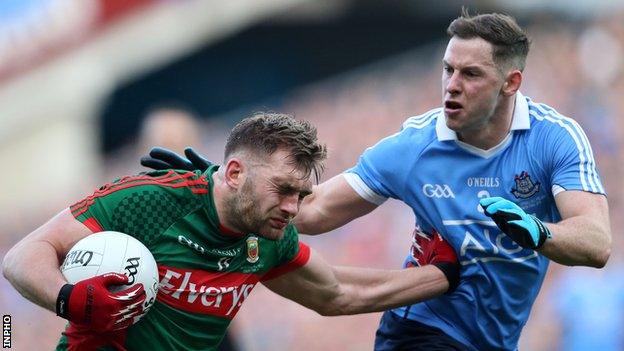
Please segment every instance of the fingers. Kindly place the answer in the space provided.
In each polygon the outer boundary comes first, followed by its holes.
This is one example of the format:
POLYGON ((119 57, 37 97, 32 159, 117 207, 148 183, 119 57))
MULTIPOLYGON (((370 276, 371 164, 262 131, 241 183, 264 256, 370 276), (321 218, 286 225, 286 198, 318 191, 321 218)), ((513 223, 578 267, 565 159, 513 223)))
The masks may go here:
POLYGON ((484 209, 494 203, 503 200, 505 200, 501 197, 486 197, 488 198, 484 198, 480 199, 479 203, 484 209))
POLYGON ((171 168, 169 164, 159 160, 153 158, 148 156, 142 156, 140 160, 140 164, 145 167, 157 170, 163 170, 171 168))
POLYGON ((208 160, 197 153, 196 153, 194 149, 190 147, 186 147, 184 151, 185 155, 187 158, 194 165, 199 169, 203 171, 207 169, 209 166, 213 164, 213 163, 208 160))
POLYGON ((145 299, 145 292, 144 288, 142 284, 138 284, 129 288, 115 293, 110 295, 110 297, 116 300, 121 301, 134 301, 138 298, 141 299, 145 299))
POLYGON ((124 285, 128 283, 128 278, 126 275, 112 272, 101 275, 103 283, 104 286, 117 285, 124 285))
POLYGON ((480 200, 480 204, 481 204, 485 211, 486 215, 492 215, 500 211, 505 211, 512 212, 511 210, 517 211, 518 210, 523 212, 521 208, 514 203, 508 200, 502 198, 498 198, 487 198, 480 200), (500 199, 494 202, 488 201, 483 200, 490 200, 493 199, 500 199), (483 203, 487 203, 487 205, 483 205, 483 203))
POLYGON ((180 169, 189 170, 194 170, 195 168, 192 163, 176 153, 168 149, 159 147, 155 147, 150 150, 149 155, 153 158, 161 161, 168 164, 169 166, 168 168, 180 169))

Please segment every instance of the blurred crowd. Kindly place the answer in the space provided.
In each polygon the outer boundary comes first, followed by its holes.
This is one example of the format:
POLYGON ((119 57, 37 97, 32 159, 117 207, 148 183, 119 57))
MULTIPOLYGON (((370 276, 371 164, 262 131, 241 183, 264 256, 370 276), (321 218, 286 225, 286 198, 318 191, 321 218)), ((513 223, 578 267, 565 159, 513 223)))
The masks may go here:
MULTIPOLYGON (((547 16, 534 19, 528 28, 532 43, 522 88, 523 94, 553 107, 563 114, 577 120, 588 134, 609 197, 613 243, 611 258, 605 269, 573 268, 552 264, 521 340, 520 350, 611 350, 624 350, 624 243, 618 230, 624 226, 624 193, 622 181, 624 174, 624 31, 624 14, 613 14, 588 22, 553 20, 547 16)), ((270 109, 295 114, 297 118, 311 120, 319 128, 319 137, 328 144, 330 154, 324 180, 354 165, 364 149, 384 137, 398 131, 403 121, 410 116, 422 113, 441 104, 441 60, 445 43, 440 42, 307 87, 292 93, 270 109)), ((343 317, 321 317, 258 286, 240 311, 232 329, 235 340, 242 350, 370 350, 380 314, 343 317)), ((414 219, 410 210, 401 203, 390 200, 371 214, 331 233, 314 237, 302 235, 302 239, 334 264, 398 269, 407 253, 414 219)), ((199 120, 194 118, 191 111, 165 108, 150 112, 138 142, 103 162, 103 178, 85 180, 91 188, 122 174, 142 171, 137 159, 156 143, 180 151, 186 146, 193 145, 214 161, 221 161, 225 137, 234 120, 230 118, 199 120)), ((64 322, 52 314, 32 305, 16 293, 5 280, 0 280, 0 306, 13 314, 14 343, 28 350, 53 348, 64 322)), ((76 199, 68 199, 66 203, 50 203, 44 213, 17 213, 0 230, 0 254, 6 250, 45 219, 76 199)))

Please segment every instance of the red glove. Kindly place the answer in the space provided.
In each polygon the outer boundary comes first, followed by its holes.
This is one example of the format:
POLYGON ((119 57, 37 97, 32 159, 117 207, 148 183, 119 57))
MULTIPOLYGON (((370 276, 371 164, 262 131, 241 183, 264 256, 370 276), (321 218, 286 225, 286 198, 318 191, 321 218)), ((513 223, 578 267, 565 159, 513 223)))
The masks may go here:
POLYGON ((454 250, 442 237, 434 228, 431 234, 425 233, 417 226, 412 234, 412 247, 411 251, 414 262, 411 266, 422 266, 430 264, 434 265, 440 269, 445 275, 449 283, 449 292, 454 290, 459 283, 459 275, 460 267, 457 256, 454 250))
POLYGON ((80 281, 75 284, 65 284, 60 290, 56 304, 57 315, 70 321, 78 326, 98 332, 104 332, 126 328, 132 324, 134 317, 143 313, 143 306, 146 296, 143 286, 140 284, 118 292, 110 292, 108 286, 128 284, 128 277, 122 274, 114 273, 108 273, 80 281))

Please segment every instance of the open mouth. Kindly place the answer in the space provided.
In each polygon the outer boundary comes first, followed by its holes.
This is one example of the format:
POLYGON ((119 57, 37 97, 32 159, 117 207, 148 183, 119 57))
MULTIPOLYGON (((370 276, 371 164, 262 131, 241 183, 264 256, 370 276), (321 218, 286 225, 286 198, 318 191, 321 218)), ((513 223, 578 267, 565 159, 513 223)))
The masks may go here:
POLYGON ((453 101, 445 101, 444 105, 446 109, 453 110, 457 110, 462 108, 462 106, 460 103, 453 101))

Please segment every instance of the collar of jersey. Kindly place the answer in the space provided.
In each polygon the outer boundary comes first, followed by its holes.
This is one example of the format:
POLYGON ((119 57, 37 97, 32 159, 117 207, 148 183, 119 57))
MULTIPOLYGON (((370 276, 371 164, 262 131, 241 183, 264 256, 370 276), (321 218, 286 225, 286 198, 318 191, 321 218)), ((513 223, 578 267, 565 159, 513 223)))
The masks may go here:
MULTIPOLYGON (((528 104, 525 97, 518 91, 516 94, 514 111, 512 119, 512 124, 510 130, 510 136, 512 131, 517 130, 523 130, 530 129, 530 122, 528 104)), ((457 141, 462 147, 466 145, 470 146, 471 151, 474 149, 490 154, 495 150, 499 150, 500 146, 509 142, 509 135, 498 145, 488 150, 482 150, 468 144, 459 141, 455 132, 447 127, 443 112, 442 110, 436 121, 436 133, 439 141, 457 141)))
POLYGON ((530 121, 527 99, 518 91, 516 94, 514 110, 512 118, 512 123, 509 134, 497 145, 487 150, 484 150, 458 140, 456 133, 448 128, 446 124, 443 112, 441 112, 436 121, 436 133, 439 141, 455 141, 459 147, 471 153, 484 158, 489 158, 496 154, 510 144, 513 137, 513 131, 530 129, 530 121))

